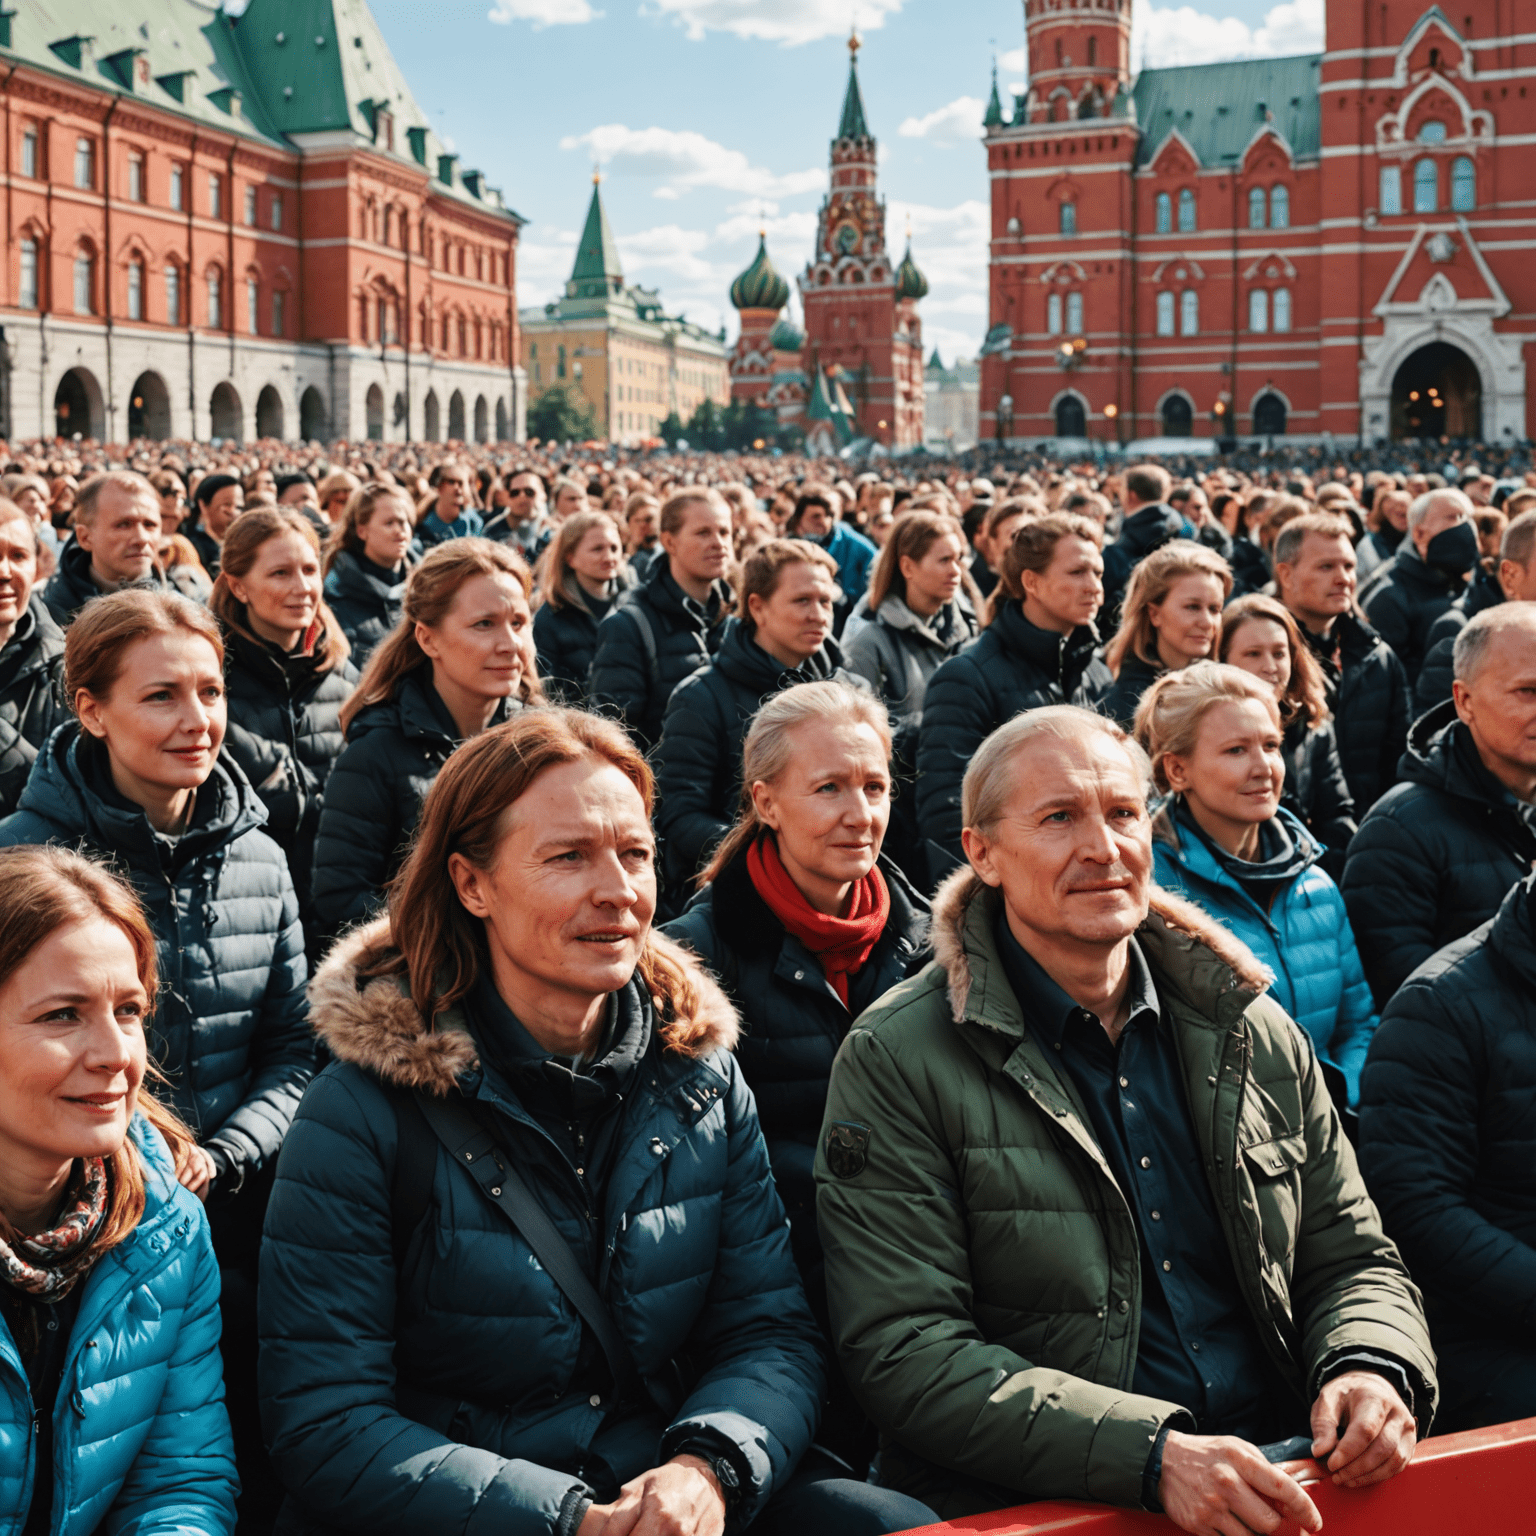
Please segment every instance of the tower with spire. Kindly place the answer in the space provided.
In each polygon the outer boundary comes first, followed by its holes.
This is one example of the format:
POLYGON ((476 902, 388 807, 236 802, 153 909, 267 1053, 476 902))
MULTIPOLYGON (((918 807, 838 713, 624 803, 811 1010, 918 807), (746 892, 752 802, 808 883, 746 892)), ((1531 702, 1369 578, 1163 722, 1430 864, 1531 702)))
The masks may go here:
POLYGON ((819 213, 815 251, 799 279, 805 322, 804 367, 811 399, 847 399, 848 434, 872 439, 894 449, 922 443, 924 396, 921 326, 916 307, 928 284, 913 260, 909 240, 905 260, 895 264, 886 245, 885 205, 877 192, 876 141, 868 125, 856 66, 860 42, 856 33, 849 38, 849 76, 837 132, 830 146, 830 186, 819 213))

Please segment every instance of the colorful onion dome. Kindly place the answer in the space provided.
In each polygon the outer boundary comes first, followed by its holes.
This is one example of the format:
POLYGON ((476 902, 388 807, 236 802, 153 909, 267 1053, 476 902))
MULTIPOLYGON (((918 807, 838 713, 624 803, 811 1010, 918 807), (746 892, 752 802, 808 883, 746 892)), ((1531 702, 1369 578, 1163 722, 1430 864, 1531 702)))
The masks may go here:
POLYGON ((896 274, 896 295, 898 299, 921 299, 929 292, 928 280, 913 260, 909 238, 905 254, 896 274))
POLYGON ((789 285, 775 270, 767 254, 765 234, 760 234, 759 249, 751 265, 736 278, 730 289, 731 303, 739 310, 753 309, 780 310, 787 302, 790 295, 789 285))

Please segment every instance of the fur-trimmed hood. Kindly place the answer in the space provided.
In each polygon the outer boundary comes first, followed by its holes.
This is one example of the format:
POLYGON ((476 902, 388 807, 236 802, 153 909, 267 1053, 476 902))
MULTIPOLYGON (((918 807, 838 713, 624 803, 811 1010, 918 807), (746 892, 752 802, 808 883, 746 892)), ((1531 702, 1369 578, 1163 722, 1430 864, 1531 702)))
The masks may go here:
MULTIPOLYGON (((359 966, 363 955, 388 941, 389 919, 381 916, 347 933, 330 951, 308 986, 312 1027, 336 1059, 356 1064, 389 1085, 444 1096, 461 1076, 479 1068, 479 1055, 462 1010, 457 1004, 440 1015, 435 1028, 430 1028, 395 977, 379 978, 360 983, 359 966)), ((692 993, 692 1018, 704 1031, 685 1046, 672 1048, 685 1057, 697 1058, 735 1047, 739 1031, 739 1017, 721 989, 690 953, 654 929, 648 942, 684 973, 692 993)))
MULTIPOLYGON (((1148 917, 1136 931, 1159 987, 1171 981, 1194 1007, 1223 1022, 1241 1011, 1270 985, 1262 964, 1244 944, 1192 902, 1153 885, 1148 917)), ((974 977, 974 945, 967 942, 973 905, 990 897, 989 907, 1000 898, 968 866, 955 870, 939 887, 933 899, 931 937, 936 960, 947 976, 949 998, 956 1023, 966 1019, 974 977)))

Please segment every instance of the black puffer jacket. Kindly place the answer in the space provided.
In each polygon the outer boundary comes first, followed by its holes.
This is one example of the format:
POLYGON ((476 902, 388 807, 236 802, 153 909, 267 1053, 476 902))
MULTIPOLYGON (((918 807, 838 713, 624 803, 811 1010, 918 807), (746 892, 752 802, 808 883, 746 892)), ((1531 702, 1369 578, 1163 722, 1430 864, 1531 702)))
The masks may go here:
POLYGON ((1361 1167, 1384 1222, 1425 1295, 1436 1350, 1450 1383, 1460 1376, 1454 1357, 1461 1349, 1475 1357, 1479 1343, 1496 1355, 1536 1348, 1536 987, 1536 904, 1530 876, 1509 890, 1494 918, 1437 953, 1407 980, 1383 1012, 1362 1077, 1359 1155, 1361 1167))
MULTIPOLYGON (((42 599, 58 628, 66 628, 84 605, 103 592, 90 577, 91 555, 72 538, 60 552, 57 570, 43 589, 42 599)), ((124 584, 123 589, 140 589, 170 592, 175 590, 156 566, 148 576, 139 581, 124 584)))
POLYGON ((1065 702, 1093 706, 1113 685, 1108 669, 1094 655, 1098 637, 1091 626, 1082 626, 1066 636, 1030 624, 1016 599, 999 604, 995 618, 972 645, 942 665, 928 682, 917 753, 917 819, 927 843, 928 878, 933 885, 961 862, 961 784, 967 766, 984 739, 999 726, 1024 710, 1065 702))
MULTIPOLYGON (((325 789, 316 840, 312 899, 317 920, 329 935, 369 915, 381 901, 383 888, 403 860, 428 790, 460 740, 453 717, 433 687, 429 665, 405 674, 392 698, 363 708, 353 720, 325 789)), ((515 698, 504 703, 490 723, 499 724, 520 706, 515 698)))
POLYGON ((405 563, 398 572, 390 572, 347 550, 338 553, 325 581, 325 598, 352 647, 352 662, 360 672, 374 649, 399 623, 403 610, 403 600, 410 562, 405 563))
POLYGON ((1123 521, 1118 537, 1104 549, 1104 602, 1098 618, 1107 631, 1117 624, 1125 593, 1132 571, 1145 557, 1172 540, 1183 535, 1187 525, 1185 519, 1165 502, 1145 505, 1123 521))
POLYGON ((533 629, 539 678, 552 701, 581 707, 587 700, 590 670, 597 648, 600 624, 629 586, 628 569, 622 569, 621 578, 609 584, 607 595, 596 600, 581 587, 573 575, 568 573, 563 584, 563 604, 543 603, 534 614, 533 629))
POLYGON ((1231 540, 1230 552, 1225 555, 1233 569, 1234 583, 1232 598, 1264 590, 1272 578, 1271 564, 1262 547, 1243 533, 1231 540))
POLYGON ((1132 730, 1136 711, 1144 694, 1167 669, 1160 664, 1147 661, 1133 651, 1128 651, 1122 661, 1119 672, 1114 678, 1113 685, 1103 698, 1100 705, 1102 712, 1119 723, 1128 731, 1132 730))
POLYGON ((1296 718, 1284 732, 1285 782, 1282 804, 1298 818, 1325 848, 1318 862, 1336 882, 1341 878, 1346 853, 1358 827, 1331 720, 1315 730, 1307 730, 1303 716, 1296 718))
POLYGON ((1403 664, 1384 641, 1352 612, 1339 615, 1327 635, 1317 635, 1298 621, 1303 637, 1323 669, 1341 762, 1358 822, 1396 780, 1398 765, 1406 746, 1411 715, 1409 686, 1403 664))
POLYGON ((80 847, 115 860, 139 892, 155 935, 161 989, 151 1031, 152 1051, 169 1076, 171 1101, 221 1163, 221 1175, 234 1185, 275 1158, 314 1068, 305 994, 307 971, 297 901, 283 854, 261 829, 264 810, 237 767, 221 760, 197 795, 190 828, 174 846, 155 834, 143 810, 115 791, 105 748, 70 723, 56 730, 39 756, 16 813, 0 822, 0 846, 53 843, 80 847))
POLYGON ((663 844, 665 874, 670 885, 679 890, 698 871, 735 819, 741 790, 742 745, 752 717, 764 700, 796 684, 836 678, 868 692, 867 683, 843 669, 841 650, 831 638, 799 667, 790 670, 756 644, 740 622, 732 620, 714 660, 677 686, 667 707, 661 738, 653 754, 659 802, 655 819, 663 844))
POLYGON ((1431 626, 1427 637, 1425 660, 1420 670, 1414 692, 1415 713, 1421 714, 1453 697, 1454 643, 1462 629, 1479 613, 1504 602, 1504 594, 1496 576, 1479 567, 1467 589, 1431 626))
POLYGON ((35 590, 10 639, 0 651, 0 816, 14 811, 38 752, 55 727, 71 717, 63 692, 64 636, 35 590))
POLYGON ((647 579, 602 620, 588 680, 590 707, 619 717, 643 748, 650 751, 660 739, 667 705, 677 685, 707 663, 720 646, 733 599, 725 582, 716 582, 706 605, 690 600, 671 576, 669 558, 654 561, 647 579))
MULTIPOLYGON (((312 864, 324 790, 333 767, 345 744, 339 720, 340 709, 357 685, 358 673, 349 660, 341 657, 329 666, 323 641, 317 644, 317 654, 288 656, 239 627, 226 629, 226 680, 229 722, 224 752, 237 763, 267 809, 266 831, 285 852, 310 938, 317 936, 312 917, 312 864)), ((311 958, 319 957, 312 941, 311 958)))
POLYGON ((1402 661, 1411 685, 1415 685, 1427 653, 1430 628, 1463 592, 1466 585, 1460 578, 1448 576, 1425 563, 1411 539, 1404 538, 1392 560, 1381 566, 1360 594, 1360 604, 1371 625, 1402 661))
POLYGON ((1530 870, 1536 846, 1528 814, 1482 764, 1468 730, 1448 703, 1415 722, 1401 768, 1402 782, 1389 791, 1362 821, 1346 860, 1342 889, 1365 970, 1379 1007, 1384 1007, 1407 976, 1439 949, 1493 917, 1511 886, 1530 870))

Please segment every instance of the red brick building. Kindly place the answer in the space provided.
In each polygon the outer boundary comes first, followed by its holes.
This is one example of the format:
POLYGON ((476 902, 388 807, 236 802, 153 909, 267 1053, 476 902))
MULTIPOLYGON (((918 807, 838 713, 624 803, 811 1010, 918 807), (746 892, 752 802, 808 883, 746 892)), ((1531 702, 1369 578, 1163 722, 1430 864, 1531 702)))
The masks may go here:
POLYGON ((295 438, 521 438, 526 386, 517 358, 516 257, 521 220, 477 171, 463 169, 432 132, 362 0, 253 0, 238 19, 192 0, 53 0, 0 12, 0 92, 5 138, 5 255, 0 284, 0 436, 295 438))
POLYGON ((1024 0, 1031 78, 1006 118, 994 83, 985 140, 991 186, 990 327, 982 357, 982 439, 1026 443, 1057 436, 1122 441, 1158 436, 1363 440, 1446 436, 1509 442, 1533 436, 1525 364, 1536 333, 1536 264, 1532 261, 1536 176, 1536 32, 1503 3, 1454 17, 1414 0, 1360 6, 1329 0, 1324 54, 1130 73, 1130 0, 1024 0))

